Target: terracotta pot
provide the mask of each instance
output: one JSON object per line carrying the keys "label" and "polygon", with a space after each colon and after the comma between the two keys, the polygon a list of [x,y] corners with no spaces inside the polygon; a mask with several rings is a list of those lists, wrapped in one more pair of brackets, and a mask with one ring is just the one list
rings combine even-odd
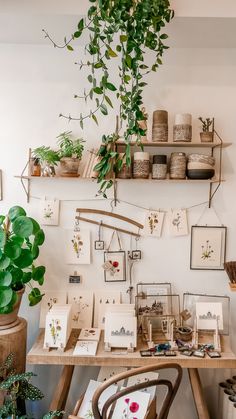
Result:
{"label": "terracotta pot", "polygon": [[206,132],[201,132],[200,135],[201,142],[205,143],[212,142],[213,142],[213,133],[212,131],[208,131]]}
{"label": "terracotta pot", "polygon": [[80,160],[77,158],[62,157],[60,161],[60,175],[64,177],[77,177],[79,176],[78,171]]}
{"label": "terracotta pot", "polygon": [[18,314],[22,298],[23,294],[24,294],[25,288],[22,288],[22,289],[16,292],[18,297],[17,301],[13,307],[13,311],[11,313],[7,314],[0,314],[0,329],[7,329],[12,327],[16,325],[18,321]]}

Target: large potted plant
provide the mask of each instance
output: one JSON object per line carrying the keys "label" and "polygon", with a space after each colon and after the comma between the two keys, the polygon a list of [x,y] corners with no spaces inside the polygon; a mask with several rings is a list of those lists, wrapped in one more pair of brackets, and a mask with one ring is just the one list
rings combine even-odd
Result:
{"label": "large potted plant", "polygon": [[44,281],[45,267],[41,265],[36,267],[35,262],[39,255],[39,248],[44,242],[45,237],[43,232],[36,220],[27,216],[25,210],[19,206],[14,206],[9,211],[7,215],[0,215],[0,328],[6,328],[11,327],[17,323],[17,316],[22,296],[27,285],[29,291],[28,298],[30,307],[35,305],[42,300],[43,295],[38,287],[42,285]]}
{"label": "large potted plant", "polygon": [[55,167],[53,166],[56,166],[60,159],[60,158],[57,151],[51,149],[50,147],[46,146],[41,146],[33,150],[32,154],[34,159],[37,159],[41,166],[41,175],[43,176],[47,176],[51,177],[55,176]]}
{"label": "large potted plant", "polygon": [[74,139],[72,137],[72,131],[65,131],[57,136],[58,140],[59,149],[58,153],[60,160],[60,164],[61,168],[60,173],[61,176],[72,177],[77,177],[78,175],[79,164],[82,157],[82,153],[84,149],[83,144],[84,140],[80,138]]}

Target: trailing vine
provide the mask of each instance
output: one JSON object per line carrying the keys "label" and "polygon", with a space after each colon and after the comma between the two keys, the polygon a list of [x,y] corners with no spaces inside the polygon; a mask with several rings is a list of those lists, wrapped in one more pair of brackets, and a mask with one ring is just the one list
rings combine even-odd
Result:
{"label": "trailing vine", "polygon": [[[80,38],[84,31],[89,31],[89,42],[85,46],[85,51],[92,57],[84,63],[83,59],[77,63],[80,69],[86,68],[89,73],[87,78],[88,82],[88,88],[84,90],[83,95],[75,95],[75,99],[83,99],[87,104],[90,100],[96,104],[87,115],[82,113],[77,117],[62,114],[59,116],[72,120],[79,120],[82,130],[86,119],[91,119],[98,125],[98,114],[108,115],[109,108],[113,108],[113,100],[114,94],[120,105],[120,119],[123,123],[124,129],[123,137],[126,143],[125,157],[121,159],[115,149],[115,143],[118,138],[117,133],[102,137],[102,144],[99,151],[100,161],[95,167],[98,172],[98,182],[100,186],[100,191],[105,195],[106,189],[112,185],[112,179],[106,179],[121,170],[124,161],[127,165],[131,165],[130,142],[133,136],[139,145],[146,132],[141,122],[146,119],[142,109],[143,100],[142,96],[144,87],[148,84],[144,81],[144,77],[152,71],[156,72],[158,68],[162,63],[162,56],[168,47],[164,43],[169,36],[162,32],[164,27],[174,17],[174,12],[170,7],[170,0],[89,0],[92,4],[88,10],[86,19],[82,18],[79,22],[76,30],[69,40],[65,39],[63,45],[58,45],[44,29],[45,37],[49,38],[55,47],[66,48],[70,51],[74,50],[72,45],[74,40]],[[109,62],[113,59],[117,60],[119,75],[119,84],[115,85],[109,73]],[[148,49],[153,52],[153,62],[149,66],[145,60],[145,54]]]}

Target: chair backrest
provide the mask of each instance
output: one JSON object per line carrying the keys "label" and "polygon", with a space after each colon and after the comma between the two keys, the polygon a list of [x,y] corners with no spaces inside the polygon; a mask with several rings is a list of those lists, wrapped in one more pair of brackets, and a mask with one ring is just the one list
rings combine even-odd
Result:
{"label": "chair backrest", "polygon": [[[122,397],[135,391],[154,386],[167,386],[167,391],[164,398],[161,409],[158,415],[158,419],[167,419],[170,408],[179,387],[182,377],[182,369],[180,365],[175,363],[167,363],[163,364],[151,365],[132,369],[121,373],[114,376],[103,383],[99,387],[94,394],[92,401],[92,406],[93,414],[95,419],[108,419],[109,414],[108,413],[110,408],[112,404]],[[101,395],[104,391],[107,388],[111,385],[127,378],[137,375],[150,372],[164,370],[162,369],[175,370],[177,373],[175,378],[172,383],[172,381],[158,378],[144,382],[139,383],[135,385],[127,387],[119,391],[115,394],[108,398],[104,405],[101,414],[98,407],[98,403]]]}

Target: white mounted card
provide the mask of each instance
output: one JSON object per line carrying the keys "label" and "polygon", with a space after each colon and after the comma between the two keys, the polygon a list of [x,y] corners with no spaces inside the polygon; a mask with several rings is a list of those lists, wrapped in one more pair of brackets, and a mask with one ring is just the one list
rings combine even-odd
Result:
{"label": "white mounted card", "polygon": [[94,318],[93,326],[99,328],[104,329],[105,320],[105,316],[104,316],[106,309],[106,307],[115,304],[119,304],[120,302],[120,291],[106,291],[100,290],[102,291],[96,291],[95,296]]}
{"label": "white mounted card", "polygon": [[86,290],[80,290],[74,287],[70,287],[68,291],[68,303],[72,304],[72,328],[79,329],[92,327],[93,309],[93,292]]}
{"label": "white mounted card", "polygon": [[110,346],[108,347],[127,348],[135,348],[137,345],[137,318],[124,313],[123,314],[119,313],[107,313],[105,319],[105,327],[104,342]]}
{"label": "white mounted card", "polygon": [[144,419],[147,411],[150,399],[150,394],[141,391],[137,391],[129,394],[117,400],[114,411],[112,415],[112,419],[127,419],[125,418],[134,419]]}
{"label": "white mounted card", "polygon": [[[78,413],[78,417],[82,419],[92,419],[94,418],[92,410],[92,404],[91,402],[94,394],[97,389],[101,384],[100,382],[92,380],[90,380],[89,384],[85,393],[82,404],[81,405]],[[101,411],[107,399],[117,392],[118,386],[116,385],[111,385],[103,392],[99,400],[99,409],[101,413]]]}
{"label": "white mounted card", "polygon": [[54,314],[50,312],[46,315],[45,335],[44,340],[44,348],[57,348],[64,349],[67,343],[68,327],[68,313],[64,313],[60,314],[56,313]]}
{"label": "white mounted card", "polygon": [[[144,382],[147,383],[151,380],[155,380],[158,379],[159,374],[156,372],[147,372],[149,373],[145,373],[134,376],[129,377],[127,381],[127,387],[128,387],[139,384]],[[154,399],[156,392],[156,386],[151,386],[153,387],[147,387],[140,391],[145,392],[150,394],[150,402]]]}
{"label": "white mounted card", "polygon": [[97,351],[98,343],[98,341],[83,340],[77,342],[73,352],[73,356],[95,356]]}
{"label": "white mounted card", "polygon": [[45,290],[43,293],[45,294],[41,302],[40,313],[40,318],[39,327],[41,328],[45,328],[46,314],[50,311],[54,304],[66,304],[67,295],[65,291],[59,291],[55,290],[53,291],[49,291]]}
{"label": "white mounted card", "polygon": [[[102,368],[101,366],[97,379],[97,381],[102,382],[106,381],[114,376],[123,372],[127,371],[128,368],[122,367],[109,367],[103,366]],[[119,386],[122,385],[124,385],[124,380],[122,380],[118,382]]]}
{"label": "white mounted card", "polygon": [[66,260],[67,264],[79,265],[80,264],[91,264],[91,257],[90,230],[81,230],[77,231],[69,230],[65,230],[65,250]]}
{"label": "white mounted card", "polygon": [[197,325],[197,329],[204,330],[210,330],[215,329],[216,325],[216,321],[218,320],[218,326],[219,330],[223,330],[223,316],[222,303],[220,302],[196,302],[196,313]]}
{"label": "white mounted card", "polygon": [[148,211],[146,215],[144,229],[144,235],[146,236],[157,237],[161,237],[162,229],[164,218],[165,213],[164,212],[156,211]]}
{"label": "white mounted card", "polygon": [[40,217],[39,217],[41,226],[42,225],[54,226],[58,226],[59,222],[59,211],[60,201],[57,199],[49,199],[45,198],[40,200]]}
{"label": "white mounted card", "polygon": [[183,236],[188,235],[188,230],[187,211],[184,209],[174,209],[170,211],[169,212],[168,216],[169,230],[169,234],[172,236]]}
{"label": "white mounted card", "polygon": [[78,340],[84,340],[99,341],[101,333],[101,329],[95,328],[83,328],[82,330],[81,328],[80,336],[79,334]]}

